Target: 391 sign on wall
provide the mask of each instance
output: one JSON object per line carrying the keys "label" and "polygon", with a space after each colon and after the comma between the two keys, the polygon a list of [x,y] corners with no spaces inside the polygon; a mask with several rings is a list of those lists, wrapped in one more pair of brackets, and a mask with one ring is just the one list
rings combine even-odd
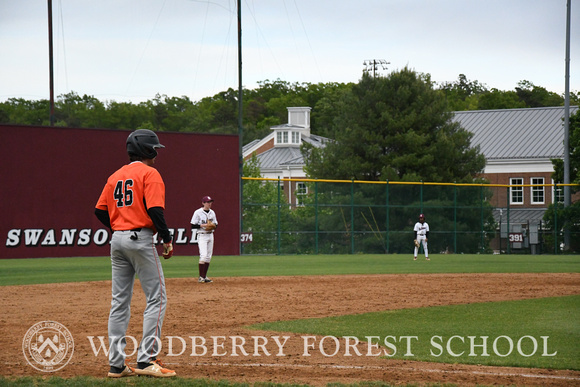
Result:
{"label": "391 sign on wall", "polygon": [[508,238],[509,242],[512,243],[523,243],[524,241],[523,233],[509,233]]}

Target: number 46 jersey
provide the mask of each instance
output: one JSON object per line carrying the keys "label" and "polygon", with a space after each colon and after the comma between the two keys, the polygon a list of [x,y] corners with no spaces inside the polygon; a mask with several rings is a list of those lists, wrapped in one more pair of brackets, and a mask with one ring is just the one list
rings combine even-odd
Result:
{"label": "number 46 jersey", "polygon": [[96,205],[97,209],[108,211],[113,231],[131,230],[141,228],[149,228],[156,231],[152,220],[147,213],[147,209],[154,207],[165,209],[165,186],[161,176],[155,168],[146,165],[138,160],[122,167],[110,176]]}

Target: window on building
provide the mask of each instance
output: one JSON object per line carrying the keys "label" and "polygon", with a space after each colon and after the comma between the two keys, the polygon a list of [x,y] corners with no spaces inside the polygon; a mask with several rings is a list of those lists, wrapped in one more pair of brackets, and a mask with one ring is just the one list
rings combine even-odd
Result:
{"label": "window on building", "polygon": [[305,182],[298,182],[296,186],[295,194],[296,196],[296,205],[299,206],[304,206],[304,201],[308,192],[308,188]]}
{"label": "window on building", "polygon": [[523,185],[523,178],[510,178],[510,185],[520,185],[519,187],[510,187],[510,204],[524,204],[523,191],[524,193],[523,188],[521,185]]}
{"label": "window on building", "polygon": [[[531,203],[534,204],[544,204],[545,202],[545,187],[543,186],[532,186],[531,189]],[[538,178],[531,178],[531,182],[530,183],[531,185],[535,185],[544,184],[544,178],[540,177]]]}
{"label": "window on building", "polygon": [[288,132],[286,131],[278,131],[277,134],[276,143],[279,144],[287,144],[288,142]]}
{"label": "window on building", "polygon": [[292,144],[299,144],[300,142],[300,132],[296,131],[293,131],[292,134]]}

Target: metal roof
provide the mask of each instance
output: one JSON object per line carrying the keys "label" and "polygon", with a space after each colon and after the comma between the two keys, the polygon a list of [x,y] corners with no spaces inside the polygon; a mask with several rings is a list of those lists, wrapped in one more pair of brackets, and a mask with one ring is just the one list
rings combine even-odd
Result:
{"label": "metal roof", "polygon": [[[526,208],[516,209],[510,208],[509,215],[509,220],[510,224],[525,224],[529,222],[532,224],[536,224],[540,223],[543,219],[543,217],[547,209],[545,208]],[[495,222],[499,223],[501,218],[502,223],[507,223],[507,208],[496,208],[492,211]]]}
{"label": "metal roof", "polygon": [[256,139],[254,140],[243,146],[242,152],[246,152],[246,150],[250,149],[255,145],[261,141],[261,139]]}
{"label": "metal roof", "polygon": [[304,136],[303,138],[302,136],[302,141],[310,144],[314,146],[314,147],[321,148],[323,147],[331,140],[328,138],[316,135],[311,135],[308,137]]}
{"label": "metal roof", "polygon": [[[471,146],[480,145],[480,150],[488,160],[493,159],[546,158],[562,158],[564,153],[564,129],[563,125],[564,107],[546,107],[543,108],[507,109],[497,110],[463,111],[454,113],[453,121],[460,123],[463,128],[474,134],[471,140]],[[573,115],[578,110],[578,106],[571,106],[569,115]]]}
{"label": "metal roof", "polygon": [[[257,155],[260,165],[260,170],[275,170],[287,166],[304,166],[304,160],[299,147],[297,146],[290,146],[278,145],[262,153]],[[319,148],[324,146],[331,139],[316,135],[312,135],[310,136],[302,136],[301,138],[303,142],[308,143]]]}
{"label": "metal roof", "polygon": [[293,159],[288,160],[279,164],[282,166],[293,166],[291,165],[300,166],[304,166],[304,159],[302,155]]}
{"label": "metal roof", "polygon": [[256,156],[260,163],[260,168],[262,171],[266,170],[279,169],[282,164],[292,160],[300,159],[302,165],[304,164],[301,153],[299,147],[274,147]]}
{"label": "metal roof", "polygon": [[286,124],[274,125],[276,126],[272,126],[269,128],[273,130],[278,129],[298,129],[303,130],[306,128],[303,126],[299,125],[295,125],[288,123],[284,123]]}

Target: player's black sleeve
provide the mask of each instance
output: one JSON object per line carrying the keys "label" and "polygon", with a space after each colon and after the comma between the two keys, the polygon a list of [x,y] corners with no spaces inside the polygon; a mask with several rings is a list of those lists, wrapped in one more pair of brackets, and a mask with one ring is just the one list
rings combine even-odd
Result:
{"label": "player's black sleeve", "polygon": [[426,236],[428,239],[429,235],[429,231],[426,232]]}
{"label": "player's black sleeve", "polygon": [[110,229],[111,229],[110,219],[108,211],[96,208],[95,210],[95,214],[98,219],[107,227]]}
{"label": "player's black sleeve", "polygon": [[414,239],[417,239],[417,231],[414,231]]}
{"label": "player's black sleeve", "polygon": [[147,210],[147,212],[152,220],[155,227],[159,235],[162,239],[164,243],[168,243],[172,241],[172,237],[169,231],[165,221],[163,208],[159,207],[152,207]]}

